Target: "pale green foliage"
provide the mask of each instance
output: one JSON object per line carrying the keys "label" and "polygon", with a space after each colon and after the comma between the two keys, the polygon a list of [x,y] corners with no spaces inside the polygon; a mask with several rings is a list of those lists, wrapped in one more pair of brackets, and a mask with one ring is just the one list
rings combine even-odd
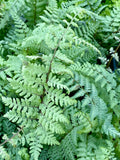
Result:
{"label": "pale green foliage", "polygon": [[[101,6],[101,0],[97,1],[93,0],[88,4],[88,1],[74,1],[67,3],[62,3],[62,8],[58,8],[58,4],[56,0],[45,0],[41,1],[37,0],[19,0],[12,10],[13,1],[11,0],[8,9],[10,16],[1,17],[1,23],[0,28],[8,27],[9,29],[8,33],[1,35],[4,37],[0,42],[0,51],[2,56],[0,58],[0,107],[0,114],[2,115],[0,129],[1,135],[6,134],[3,138],[8,142],[4,147],[0,145],[1,151],[0,153],[1,159],[24,160],[110,160],[108,159],[116,160],[115,145],[119,142],[113,143],[120,137],[119,126],[119,122],[120,114],[118,114],[120,104],[119,99],[120,95],[118,82],[115,74],[105,68],[105,65],[99,65],[95,63],[99,56],[103,56],[105,49],[96,41],[94,34],[96,34],[98,28],[102,29],[103,23],[103,18],[97,14],[103,10],[105,6]],[[7,26],[6,22],[10,23],[11,27]],[[8,127],[10,130],[9,132],[4,130]],[[23,6],[23,15],[20,11]],[[118,124],[114,122],[116,117]],[[94,4],[94,8],[90,7]]]}
{"label": "pale green foliage", "polygon": [[[54,133],[61,134],[65,133],[65,132],[62,126],[62,123],[68,123],[69,121],[66,116],[64,116],[63,112],[61,109],[61,107],[75,104],[77,102],[68,96],[64,94],[62,90],[63,88],[67,89],[67,86],[60,84],[62,85],[55,85],[51,86],[52,84],[50,83],[51,79],[52,78],[50,78],[47,83],[46,79],[47,77],[48,68],[43,65],[39,65],[30,63],[27,64],[22,66],[21,71],[22,72],[17,74],[12,78],[8,78],[10,85],[16,92],[22,98],[9,98],[3,97],[2,100],[10,109],[10,111],[6,113],[4,117],[6,117],[13,122],[15,122],[19,125],[24,128],[26,134],[25,136],[27,140],[27,143],[29,143],[31,147],[30,146],[31,151],[30,152],[34,158],[35,160],[39,156],[39,152],[41,151],[42,144],[46,144],[53,145],[59,144],[54,135]],[[35,133],[36,137],[35,139],[34,135]],[[39,144],[35,144],[38,142],[39,140]],[[69,59],[65,58],[70,62]],[[34,73],[32,72],[34,69]],[[58,81],[60,81],[59,78]],[[64,67],[63,70],[64,72]],[[62,73],[62,68],[61,71]]]}
{"label": "pale green foliage", "polygon": [[1,158],[6,160],[10,160],[10,156],[9,155],[1,145],[0,150],[0,154]]}

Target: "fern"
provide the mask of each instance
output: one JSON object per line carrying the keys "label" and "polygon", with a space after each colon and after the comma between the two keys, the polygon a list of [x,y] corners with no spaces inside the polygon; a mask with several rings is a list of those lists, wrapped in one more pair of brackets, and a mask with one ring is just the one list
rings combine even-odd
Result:
{"label": "fern", "polygon": [[1,18],[1,22],[0,29],[4,28],[8,21],[9,21],[10,17],[13,13],[18,13],[19,12],[20,14],[20,11],[25,4],[24,0],[21,0],[17,1],[17,0],[13,2],[11,1],[6,3],[8,3],[6,6],[8,5],[9,6],[7,11],[6,7],[5,9],[6,9],[4,13],[3,18]]}
{"label": "fern", "polygon": [[[119,87],[119,72],[114,73],[106,66],[106,62],[97,65],[99,59],[105,59],[109,51],[109,47],[113,44],[109,40],[110,35],[119,37],[119,14],[119,9],[114,8],[110,15],[106,17],[101,13],[107,6],[102,4],[101,0],[97,1],[95,0],[89,1],[79,0],[67,1],[45,0],[41,1],[37,0],[20,0],[16,1],[10,0],[0,4],[6,4],[0,15],[1,22],[0,27],[1,38],[0,39],[0,51],[1,55],[0,60],[0,131],[1,138],[0,151],[0,156],[1,160],[5,159],[20,160],[48,160],[46,159],[55,160],[106,160],[111,159],[115,160],[120,158],[119,140],[120,134],[119,122],[120,118],[119,100],[120,96]],[[119,39],[117,42],[111,37],[115,45],[119,43]],[[119,50],[119,44],[118,46],[115,52]],[[107,23],[104,18],[108,19]],[[108,35],[109,37],[103,40]]]}
{"label": "fern", "polygon": [[5,46],[3,47],[9,51],[11,51],[11,50],[16,52],[20,52],[20,46],[21,42],[26,36],[30,34],[30,30],[27,26],[22,20],[21,18],[20,20],[20,17],[14,13],[13,15],[12,13],[12,17],[14,21],[14,28],[9,31],[4,39],[4,41],[2,41],[2,44]]}
{"label": "fern", "polygon": [[25,12],[25,17],[28,21],[28,25],[31,27],[32,27],[38,23],[40,18],[39,19],[39,14],[40,16],[43,12],[45,8],[49,1],[48,0],[38,1],[40,0],[35,0],[29,1],[31,0],[25,0],[25,3],[28,9],[27,10],[27,15]]}
{"label": "fern", "polygon": [[[42,143],[54,145],[52,144],[59,144],[53,135],[53,133],[62,134],[64,133],[63,126],[62,128],[61,123],[68,123],[68,122],[67,118],[63,115],[62,111],[59,106],[67,105],[71,105],[77,102],[64,94],[62,94],[62,89],[59,89],[58,85],[57,84],[58,89],[53,88],[49,88],[49,80],[47,86],[46,78],[47,68],[46,68],[42,65],[27,64],[29,65],[27,67],[23,66],[21,74],[16,74],[13,79],[9,78],[8,80],[10,83],[13,89],[15,89],[21,98],[22,99],[14,98],[12,99],[3,97],[2,99],[5,104],[9,106],[12,110],[11,110],[5,114],[5,117],[9,118],[14,124],[15,122],[24,127],[25,130],[31,126],[31,133],[28,132],[25,137],[30,136],[31,138],[33,132],[36,132],[40,137],[41,144]],[[32,155],[36,160],[39,155],[39,149],[37,149],[38,151],[33,155],[34,151],[31,151]],[[34,67],[36,69],[35,70],[34,74],[31,74],[31,69],[32,71]],[[30,146],[33,145],[34,143],[31,144],[31,142],[29,139]],[[46,135],[46,141],[45,139],[42,135]],[[39,72],[41,69],[41,73]],[[30,80],[29,82],[28,84],[28,80]],[[40,115],[38,114],[40,111]],[[37,88],[40,87],[39,89]],[[37,147],[40,145],[36,146]]]}
{"label": "fern", "polygon": [[9,154],[7,153],[3,147],[0,147],[0,154],[1,158],[7,160],[8,159],[9,160],[10,158]]}

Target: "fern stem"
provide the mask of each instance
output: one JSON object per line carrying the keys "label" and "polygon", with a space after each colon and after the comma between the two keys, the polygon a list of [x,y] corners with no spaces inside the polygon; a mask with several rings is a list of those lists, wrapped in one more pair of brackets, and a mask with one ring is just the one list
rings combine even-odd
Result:
{"label": "fern stem", "polygon": [[[63,38],[63,36],[62,36],[58,43],[57,47],[54,49],[54,53],[50,62],[50,63],[47,75],[46,80],[46,84],[48,81],[50,72],[51,72],[52,63],[56,54],[57,50],[58,50],[59,46],[60,43]],[[41,97],[41,103],[43,103],[43,99],[45,94],[45,90],[46,91],[44,87],[43,89],[43,93]]]}
{"label": "fern stem", "polygon": [[[50,62],[49,70],[47,74],[46,82],[48,82],[48,78],[51,70],[52,63],[54,59],[56,53],[59,47],[60,43],[61,42],[63,38],[65,33],[64,33],[60,39],[59,39],[57,47],[54,49],[54,53],[52,58]],[[74,20],[77,15],[76,16],[75,14],[73,18],[67,27],[66,30],[68,30],[68,28],[69,28],[71,24]]]}
{"label": "fern stem", "polygon": [[19,134],[23,129],[23,126],[19,131],[10,138],[6,140],[2,143],[1,142],[0,146],[2,146],[13,139],[13,138]]}
{"label": "fern stem", "polygon": [[46,83],[48,82],[49,75],[51,71],[52,63],[56,54],[57,50],[58,50],[59,46],[60,43],[63,38],[63,36],[59,41],[57,46],[54,50],[54,53],[50,62],[49,69],[47,74]]}
{"label": "fern stem", "polygon": [[87,116],[86,117],[84,113],[83,116],[85,118],[86,118],[89,123],[91,127],[92,129],[93,127],[93,126],[90,120]]}
{"label": "fern stem", "polygon": [[[109,67],[113,58],[114,57],[111,57],[106,67],[107,69]],[[120,48],[120,44],[119,44],[116,49],[114,53],[114,54],[117,53],[118,49]]]}
{"label": "fern stem", "polygon": [[[50,72],[51,72],[52,63],[56,54],[57,51],[59,47],[60,43],[62,40],[64,36],[65,32],[64,33],[60,39],[59,38],[57,46],[54,50],[54,52],[51,60],[50,63],[47,75],[46,80],[46,84],[48,81]],[[66,29],[67,31],[68,29],[69,28],[71,24],[74,20],[78,14],[75,14],[73,18],[69,24],[68,25]],[[45,89],[44,87],[43,94],[41,97],[41,104],[43,102],[43,98],[45,93]]]}
{"label": "fern stem", "polygon": [[36,0],[35,0],[34,11],[34,25],[36,25]]}

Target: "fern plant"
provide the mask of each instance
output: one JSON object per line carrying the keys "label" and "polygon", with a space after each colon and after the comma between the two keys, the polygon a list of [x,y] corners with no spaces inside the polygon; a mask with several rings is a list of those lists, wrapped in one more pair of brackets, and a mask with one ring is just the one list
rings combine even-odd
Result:
{"label": "fern plant", "polygon": [[[95,10],[90,10],[88,2],[86,5],[81,1],[77,2],[72,0],[70,4],[63,2],[60,8],[56,0],[48,1],[38,1],[20,0],[16,3],[18,7],[15,5],[11,8],[14,2],[11,0],[3,4],[9,3],[8,7],[2,14],[6,14],[7,18],[1,17],[1,32],[7,27],[9,28],[8,33],[4,33],[0,42],[0,50],[1,54],[0,63],[0,116],[0,136],[1,134],[0,155],[2,160],[48,160],[81,160],[85,159],[92,160],[116,160],[120,158],[119,140],[120,132],[119,124],[120,116],[119,112],[120,100],[119,102],[120,94],[119,90],[120,86],[116,74],[106,67],[105,63],[100,65],[96,63],[99,57],[103,58],[106,56],[105,52],[107,49],[98,42],[101,34],[101,29],[96,39],[97,32],[104,24],[103,17],[97,14],[97,9],[100,10],[104,8],[100,0]],[[19,11],[24,3],[23,12]],[[5,23],[9,22],[10,26]],[[95,1],[91,2],[95,5]]]}

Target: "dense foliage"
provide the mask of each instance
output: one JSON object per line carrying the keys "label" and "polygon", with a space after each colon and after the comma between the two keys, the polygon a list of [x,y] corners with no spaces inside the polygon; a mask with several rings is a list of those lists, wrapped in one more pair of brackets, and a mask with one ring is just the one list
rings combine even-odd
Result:
{"label": "dense foliage", "polygon": [[119,125],[120,117],[120,79],[119,58],[118,54],[120,46],[120,1],[84,0],[73,0],[69,1],[65,0],[6,0],[0,1],[0,134],[1,138],[0,151],[0,159],[3,160],[120,160],[120,129]]}

